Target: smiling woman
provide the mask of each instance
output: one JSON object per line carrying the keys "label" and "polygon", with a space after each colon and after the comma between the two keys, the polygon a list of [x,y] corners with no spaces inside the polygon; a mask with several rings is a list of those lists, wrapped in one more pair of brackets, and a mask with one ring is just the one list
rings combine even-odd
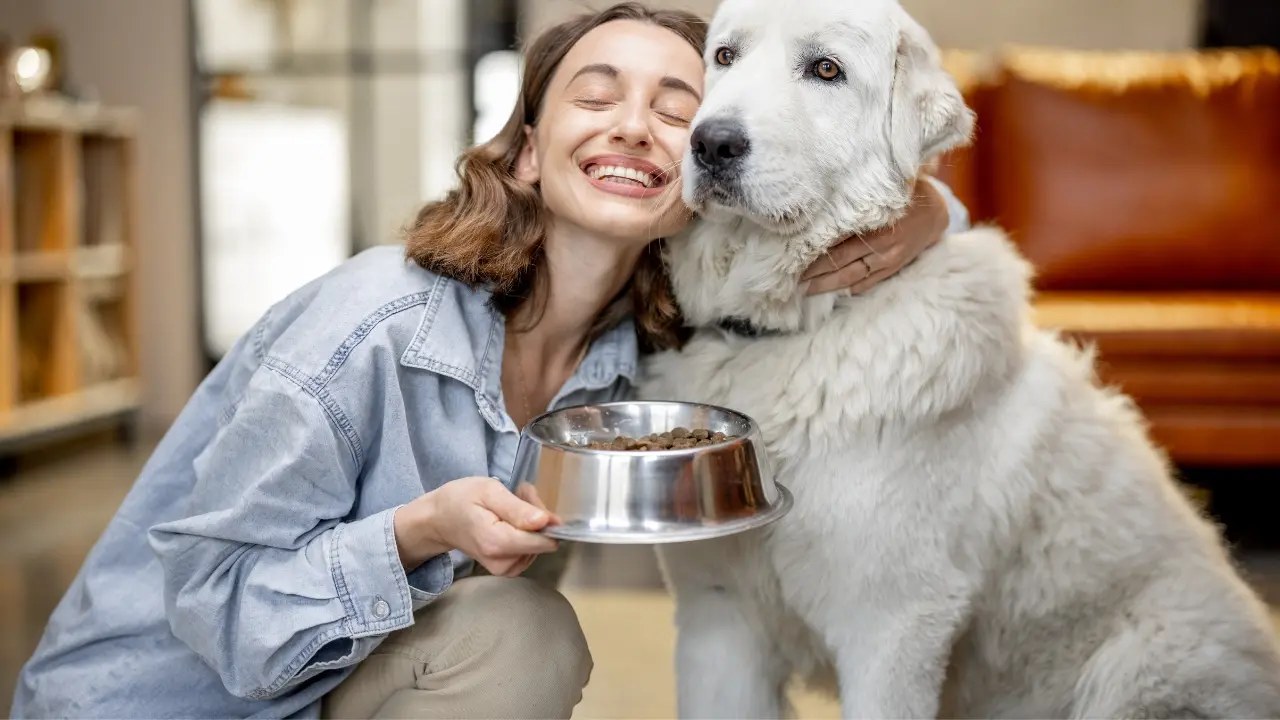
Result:
{"label": "smiling woman", "polygon": [[[421,210],[403,248],[374,247],[294,292],[263,315],[213,370],[171,428],[50,621],[39,649],[23,670],[11,716],[199,717],[568,717],[590,673],[591,659],[573,610],[562,596],[519,575],[558,544],[540,531],[557,522],[532,487],[511,481],[520,428],[543,410],[629,398],[643,348],[679,346],[683,326],[660,257],[661,242],[687,225],[679,168],[703,89],[702,19],[627,3],[553,27],[529,46],[518,106],[498,135],[459,158],[459,188]],[[846,241],[830,267],[816,267],[811,286],[842,289],[897,270],[940,236],[949,212],[927,193],[893,236]],[[842,275],[867,254],[865,274]],[[475,564],[497,577],[469,577]]]}
{"label": "smiling woman", "polygon": [[650,11],[636,4],[624,3],[561,25],[544,34],[526,49],[526,72],[516,107],[507,123],[491,141],[465,152],[458,162],[461,186],[442,201],[423,208],[408,235],[408,255],[427,269],[493,289],[495,306],[509,314],[524,308],[523,327],[537,322],[547,302],[548,227],[588,229],[607,235],[650,236],[645,245],[619,243],[619,267],[635,269],[621,294],[594,322],[591,335],[597,336],[629,314],[633,315],[644,348],[669,348],[679,344],[680,318],[660,261],[660,238],[679,230],[689,216],[675,186],[690,124],[698,107],[704,74],[700,54],[707,30],[704,20],[680,11]]}

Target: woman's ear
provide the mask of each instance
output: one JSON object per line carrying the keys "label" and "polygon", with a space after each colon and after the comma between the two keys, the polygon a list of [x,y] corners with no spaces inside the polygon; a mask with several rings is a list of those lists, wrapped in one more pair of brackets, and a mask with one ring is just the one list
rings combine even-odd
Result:
{"label": "woman's ear", "polygon": [[533,127],[529,125],[524,125],[524,144],[516,159],[514,170],[514,174],[517,180],[533,185],[540,181],[540,171],[536,149],[536,137]]}

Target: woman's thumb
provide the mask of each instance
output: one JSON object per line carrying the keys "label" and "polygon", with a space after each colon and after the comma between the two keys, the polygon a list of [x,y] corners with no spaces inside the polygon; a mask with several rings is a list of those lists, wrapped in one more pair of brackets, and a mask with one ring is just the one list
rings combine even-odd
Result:
{"label": "woman's thumb", "polygon": [[527,531],[535,531],[540,530],[547,525],[551,518],[550,513],[521,499],[500,484],[495,484],[481,499],[483,505],[500,519],[516,528]]}

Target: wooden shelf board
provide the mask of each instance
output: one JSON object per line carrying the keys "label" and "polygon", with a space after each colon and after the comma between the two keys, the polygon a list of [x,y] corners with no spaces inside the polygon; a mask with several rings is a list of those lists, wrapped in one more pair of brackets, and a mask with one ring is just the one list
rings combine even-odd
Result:
{"label": "wooden shelf board", "polygon": [[137,125],[137,113],[130,108],[105,107],[89,103],[78,103],[55,97],[32,96],[20,101],[0,101],[0,124],[5,124],[19,130],[37,132],[65,132],[112,137],[130,137],[134,135]]}
{"label": "wooden shelf board", "polygon": [[6,413],[0,412],[0,446],[23,441],[68,428],[109,419],[137,410],[140,402],[140,385],[136,378],[128,378],[99,384],[74,393],[20,405]]}
{"label": "wooden shelf board", "polygon": [[52,281],[64,279],[70,275],[70,258],[65,252],[25,252],[16,254],[13,259],[11,272],[14,279],[20,282],[29,282]]}

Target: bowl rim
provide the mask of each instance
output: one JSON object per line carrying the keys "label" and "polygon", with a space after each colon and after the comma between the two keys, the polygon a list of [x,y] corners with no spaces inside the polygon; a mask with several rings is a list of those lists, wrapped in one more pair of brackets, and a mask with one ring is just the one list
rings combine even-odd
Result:
{"label": "bowl rim", "polygon": [[[666,457],[682,455],[693,455],[703,452],[744,444],[753,436],[759,436],[759,428],[754,419],[740,411],[709,403],[669,400],[622,400],[600,403],[581,403],[544,412],[527,422],[520,434],[521,439],[526,437],[545,448],[554,448],[558,451],[593,456],[615,456],[641,458],[652,457]],[[625,405],[678,405],[710,409],[734,416],[744,421],[749,429],[743,435],[704,447],[646,451],[593,449],[561,444],[534,436],[530,430],[545,419],[574,409],[616,407]]]}

